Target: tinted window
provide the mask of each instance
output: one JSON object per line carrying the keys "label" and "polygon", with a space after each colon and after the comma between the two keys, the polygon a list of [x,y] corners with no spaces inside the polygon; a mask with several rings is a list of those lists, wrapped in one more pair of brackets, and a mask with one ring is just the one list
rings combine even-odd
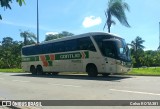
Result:
{"label": "tinted window", "polygon": [[61,42],[58,42],[45,44],[39,45],[28,47],[22,48],[22,54],[25,55],[30,55],[45,54],[52,53],[65,52],[69,51],[84,50],[96,51],[94,46],[90,38],[91,37],[83,37],[85,38],[81,38],[70,40],[65,41]]}
{"label": "tinted window", "polygon": [[104,55],[108,57],[115,58],[116,57],[116,53],[115,42],[110,41],[106,41],[104,42],[103,43],[103,50],[102,51]]}
{"label": "tinted window", "polygon": [[96,50],[90,38],[91,37],[87,37],[83,38],[79,38],[78,41],[78,49],[81,50],[87,50],[96,51]]}
{"label": "tinted window", "polygon": [[103,40],[113,38],[113,36],[107,35],[95,35],[97,36],[93,36],[93,37],[95,40],[100,50],[102,50],[102,42]]}
{"label": "tinted window", "polygon": [[[47,44],[40,45],[40,46],[38,54],[43,54],[52,53],[53,51],[53,44],[51,43]],[[42,50],[42,52],[39,51]]]}
{"label": "tinted window", "polygon": [[69,40],[64,42],[65,44],[64,43],[65,49],[66,53],[68,51],[76,51],[77,49],[77,40],[75,39],[73,40]]}
{"label": "tinted window", "polygon": [[65,47],[64,42],[57,42],[53,44],[53,52],[55,53],[60,52],[64,52],[65,51]]}
{"label": "tinted window", "polygon": [[25,55],[29,55],[29,51],[28,47],[26,48],[22,48],[22,54]]}

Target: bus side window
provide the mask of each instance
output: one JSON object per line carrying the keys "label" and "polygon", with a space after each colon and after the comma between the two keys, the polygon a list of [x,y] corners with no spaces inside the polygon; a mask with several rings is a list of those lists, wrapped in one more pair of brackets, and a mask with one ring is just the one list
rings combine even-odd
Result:
{"label": "bus side window", "polygon": [[57,42],[53,44],[53,49],[54,53],[60,52],[64,52],[65,50],[64,42]]}
{"label": "bus side window", "polygon": [[39,45],[35,48],[37,48],[37,54],[46,54],[50,53],[50,46],[49,48],[50,44],[42,44],[44,45]]}
{"label": "bus side window", "polygon": [[93,37],[97,44],[100,50],[103,51],[102,42],[104,39],[109,39],[113,37],[109,35],[97,35],[93,36]]}
{"label": "bus side window", "polygon": [[103,49],[103,54],[108,57],[113,58],[115,58],[115,49],[113,45],[113,42],[106,42],[105,44],[104,42]]}
{"label": "bus side window", "polygon": [[73,39],[74,40],[69,40],[65,41],[64,47],[65,45],[65,51],[76,51],[77,49],[77,40]]}
{"label": "bus side window", "polygon": [[40,53],[39,45],[35,45],[33,48],[33,52],[32,50],[33,55],[41,54]]}
{"label": "bus side window", "polygon": [[28,51],[29,53],[29,51],[28,47],[24,47],[26,48],[22,48],[22,54],[25,55],[29,55]]}
{"label": "bus side window", "polygon": [[91,37],[87,37],[83,38],[79,38],[78,41],[78,45],[79,45],[78,49],[81,50],[85,50],[96,51],[96,50],[90,38]]}
{"label": "bus side window", "polygon": [[29,47],[29,53],[28,51],[29,55],[35,55],[36,53],[36,47],[34,45],[33,47]]}
{"label": "bus side window", "polygon": [[32,46],[34,47],[29,47],[23,48],[25,52],[24,51],[24,55],[36,55],[37,50],[36,52],[36,46]]}

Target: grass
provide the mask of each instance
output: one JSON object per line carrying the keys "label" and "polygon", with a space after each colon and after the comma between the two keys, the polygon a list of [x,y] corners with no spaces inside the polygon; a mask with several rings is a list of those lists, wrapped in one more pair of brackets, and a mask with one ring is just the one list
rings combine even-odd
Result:
{"label": "grass", "polygon": [[21,69],[0,69],[0,72],[7,73],[22,73],[24,71]]}
{"label": "grass", "polygon": [[129,74],[128,72],[127,75],[134,75],[147,76],[160,76],[160,67],[156,67],[158,68],[133,68],[131,72],[130,70]]}
{"label": "grass", "polygon": [[[130,75],[145,76],[160,76],[160,67],[156,67],[158,68],[139,68],[139,69],[137,68],[133,68],[130,72],[125,74],[126,75]],[[7,72],[10,73],[21,73],[24,71],[21,69],[0,69],[0,72],[7,73]],[[83,74],[85,73],[73,72],[71,73],[69,73],[70,74]],[[68,74],[68,73],[67,73],[64,74]]]}

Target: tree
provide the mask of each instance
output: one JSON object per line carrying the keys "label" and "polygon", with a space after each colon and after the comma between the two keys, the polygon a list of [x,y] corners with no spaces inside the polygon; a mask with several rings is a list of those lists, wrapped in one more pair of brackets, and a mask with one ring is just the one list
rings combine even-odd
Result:
{"label": "tree", "polygon": [[21,51],[22,43],[17,41],[12,41],[14,40],[10,37],[6,37],[4,38],[3,38],[0,48],[0,68],[13,68],[17,67],[16,68],[20,67],[21,59]]}
{"label": "tree", "polygon": [[160,66],[160,52],[158,51],[147,50],[146,52],[145,50],[144,57],[145,66],[154,67],[156,66]]}
{"label": "tree", "polygon": [[64,37],[73,36],[75,34],[65,31],[60,32],[62,33],[56,34],[47,34],[45,40],[46,41],[55,39]]}
{"label": "tree", "polygon": [[137,36],[135,40],[131,42],[134,46],[136,51],[139,49],[144,49],[145,48],[142,44],[146,41],[142,40],[142,38],[138,36]]}
{"label": "tree", "polygon": [[105,15],[107,19],[106,21],[103,29],[105,29],[105,28],[107,24],[108,30],[109,34],[110,33],[110,29],[112,24],[115,24],[115,21],[113,21],[112,16],[113,16],[118,19],[121,24],[127,27],[130,27],[129,22],[128,24],[127,18],[125,14],[125,10],[128,10],[129,12],[129,5],[125,2],[122,0],[109,0],[108,3],[108,7],[106,11],[105,10]]}
{"label": "tree", "polygon": [[141,64],[143,61],[144,53],[143,49],[145,48],[142,44],[146,41],[142,40],[142,38],[138,36],[137,36],[135,40],[130,43],[134,46],[135,50],[132,48],[131,53],[133,56],[134,59],[135,57],[135,62],[137,63],[133,64],[137,67],[138,67],[143,64]]}
{"label": "tree", "polygon": [[[1,7],[4,7],[4,9],[9,9],[7,8],[11,9],[10,3],[12,3],[12,0],[0,0],[0,3]],[[17,4],[18,3],[21,7],[24,2],[25,5],[25,0],[16,0]],[[2,16],[0,14],[0,18],[2,21]]]}
{"label": "tree", "polygon": [[36,39],[37,39],[35,34],[31,32],[27,31],[23,31],[25,32],[21,32],[20,35],[23,39],[24,37],[24,45],[27,45],[34,44]]}
{"label": "tree", "polygon": [[66,31],[62,31],[59,35],[60,37],[73,36],[74,34]]}

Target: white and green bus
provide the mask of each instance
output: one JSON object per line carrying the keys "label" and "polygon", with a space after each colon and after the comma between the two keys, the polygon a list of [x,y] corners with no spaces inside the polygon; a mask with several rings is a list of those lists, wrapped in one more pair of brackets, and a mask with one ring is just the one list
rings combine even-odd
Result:
{"label": "white and green bus", "polygon": [[126,43],[124,39],[112,34],[101,32],[89,32],[91,33],[86,33],[84,34],[61,38],[59,39],[47,41],[39,44],[33,45],[24,46],[22,49],[22,69],[27,72],[31,72],[33,74],[41,74],[50,73],[57,74],[60,72],[87,72],[89,76],[94,77],[98,75],[98,74],[102,74],[103,76],[107,76],[111,74],[118,73],[124,73],[128,72],[131,68],[131,62],[130,53]]}

